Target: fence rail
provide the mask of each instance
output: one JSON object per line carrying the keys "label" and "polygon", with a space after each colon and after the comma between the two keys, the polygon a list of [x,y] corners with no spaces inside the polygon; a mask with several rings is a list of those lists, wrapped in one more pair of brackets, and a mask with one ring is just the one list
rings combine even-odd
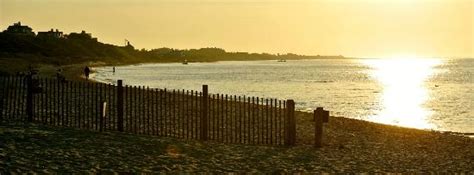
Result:
{"label": "fence rail", "polygon": [[293,100],[266,99],[257,97],[240,96],[224,94],[208,94],[207,85],[203,85],[203,91],[158,89],[141,86],[124,86],[120,79],[116,85],[88,82],[60,81],[55,79],[35,78],[28,76],[9,76],[0,78],[1,99],[0,104],[0,121],[7,120],[17,120],[100,131],[115,131],[189,139],[210,140],[226,143],[283,145],[295,145],[296,131],[294,115],[294,104]]}

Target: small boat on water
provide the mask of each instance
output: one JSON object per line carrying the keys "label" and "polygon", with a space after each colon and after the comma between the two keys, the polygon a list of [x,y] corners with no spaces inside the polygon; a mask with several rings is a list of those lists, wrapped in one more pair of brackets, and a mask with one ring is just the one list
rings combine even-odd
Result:
{"label": "small boat on water", "polygon": [[189,62],[185,59],[182,63],[182,64],[187,65],[188,63]]}
{"label": "small boat on water", "polygon": [[280,59],[276,62],[286,62],[286,60],[284,59]]}

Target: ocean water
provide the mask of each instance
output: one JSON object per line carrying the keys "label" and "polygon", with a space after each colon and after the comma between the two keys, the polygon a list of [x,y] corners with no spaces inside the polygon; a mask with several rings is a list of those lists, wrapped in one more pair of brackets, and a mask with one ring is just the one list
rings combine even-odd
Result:
{"label": "ocean water", "polygon": [[320,106],[331,111],[331,115],[365,120],[382,123],[417,128],[470,133],[474,133],[474,111],[473,107],[474,95],[474,59],[318,59],[316,60],[290,60],[286,62],[268,61],[231,61],[208,63],[191,63],[187,65],[177,63],[133,65],[116,67],[116,73],[112,72],[112,67],[96,67],[93,79],[108,83],[115,83],[117,79],[122,79],[126,85],[143,85],[158,88],[200,90],[203,84],[209,85],[209,92],[237,95],[255,96],[267,98],[290,99],[295,100],[297,110],[306,111],[311,111]]}

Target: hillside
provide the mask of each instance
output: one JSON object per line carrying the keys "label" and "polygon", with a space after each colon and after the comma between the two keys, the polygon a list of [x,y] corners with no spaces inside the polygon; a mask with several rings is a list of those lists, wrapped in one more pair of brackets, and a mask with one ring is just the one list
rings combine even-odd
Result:
{"label": "hillside", "polygon": [[292,54],[291,53],[280,55],[261,53],[235,52],[228,52],[223,49],[217,48],[185,49],[162,48],[147,50],[134,48],[129,42],[124,46],[120,46],[99,42],[97,38],[92,37],[92,34],[86,32],[65,34],[57,30],[34,33],[30,27],[22,25],[20,22],[8,27],[8,29],[0,33],[0,62],[4,65],[0,67],[0,72],[11,72],[11,61],[15,61],[15,66],[44,64],[57,66],[62,65],[80,64],[94,62],[101,62],[107,64],[130,64],[148,62],[182,62],[186,60],[189,62],[206,62],[232,60],[277,60],[329,58],[342,58],[342,56],[307,56]]}
{"label": "hillside", "polygon": [[44,63],[61,64],[81,63],[87,61],[95,61],[128,63],[143,62],[180,62],[186,59],[191,62],[197,62],[231,60],[253,60],[304,59],[319,58],[322,56],[307,56],[292,54],[277,55],[264,53],[227,52],[223,49],[217,48],[186,49],[185,50],[168,48],[161,48],[149,50],[137,50],[132,45],[122,46],[118,46],[99,42],[95,39],[86,35],[73,33],[69,34],[67,38],[41,37],[26,35],[11,34],[6,32],[0,33],[0,57],[7,58],[21,58]]}

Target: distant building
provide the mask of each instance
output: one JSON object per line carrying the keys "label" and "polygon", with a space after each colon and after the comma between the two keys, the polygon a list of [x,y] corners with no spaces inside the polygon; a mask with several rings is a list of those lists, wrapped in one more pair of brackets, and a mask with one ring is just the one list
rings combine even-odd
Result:
{"label": "distant building", "polygon": [[64,38],[63,32],[60,32],[57,28],[56,30],[52,29],[50,31],[42,32],[38,32],[38,37],[51,38]]}
{"label": "distant building", "polygon": [[26,35],[30,35],[34,36],[35,34],[29,26],[25,26],[21,25],[21,22],[17,22],[19,23],[15,23],[7,28],[4,32],[4,33],[17,34]]}
{"label": "distant building", "polygon": [[80,33],[70,33],[70,34],[66,36],[66,38],[71,39],[87,40],[92,40],[97,41],[97,38],[93,38],[91,34],[92,33],[86,33],[84,30]]}

